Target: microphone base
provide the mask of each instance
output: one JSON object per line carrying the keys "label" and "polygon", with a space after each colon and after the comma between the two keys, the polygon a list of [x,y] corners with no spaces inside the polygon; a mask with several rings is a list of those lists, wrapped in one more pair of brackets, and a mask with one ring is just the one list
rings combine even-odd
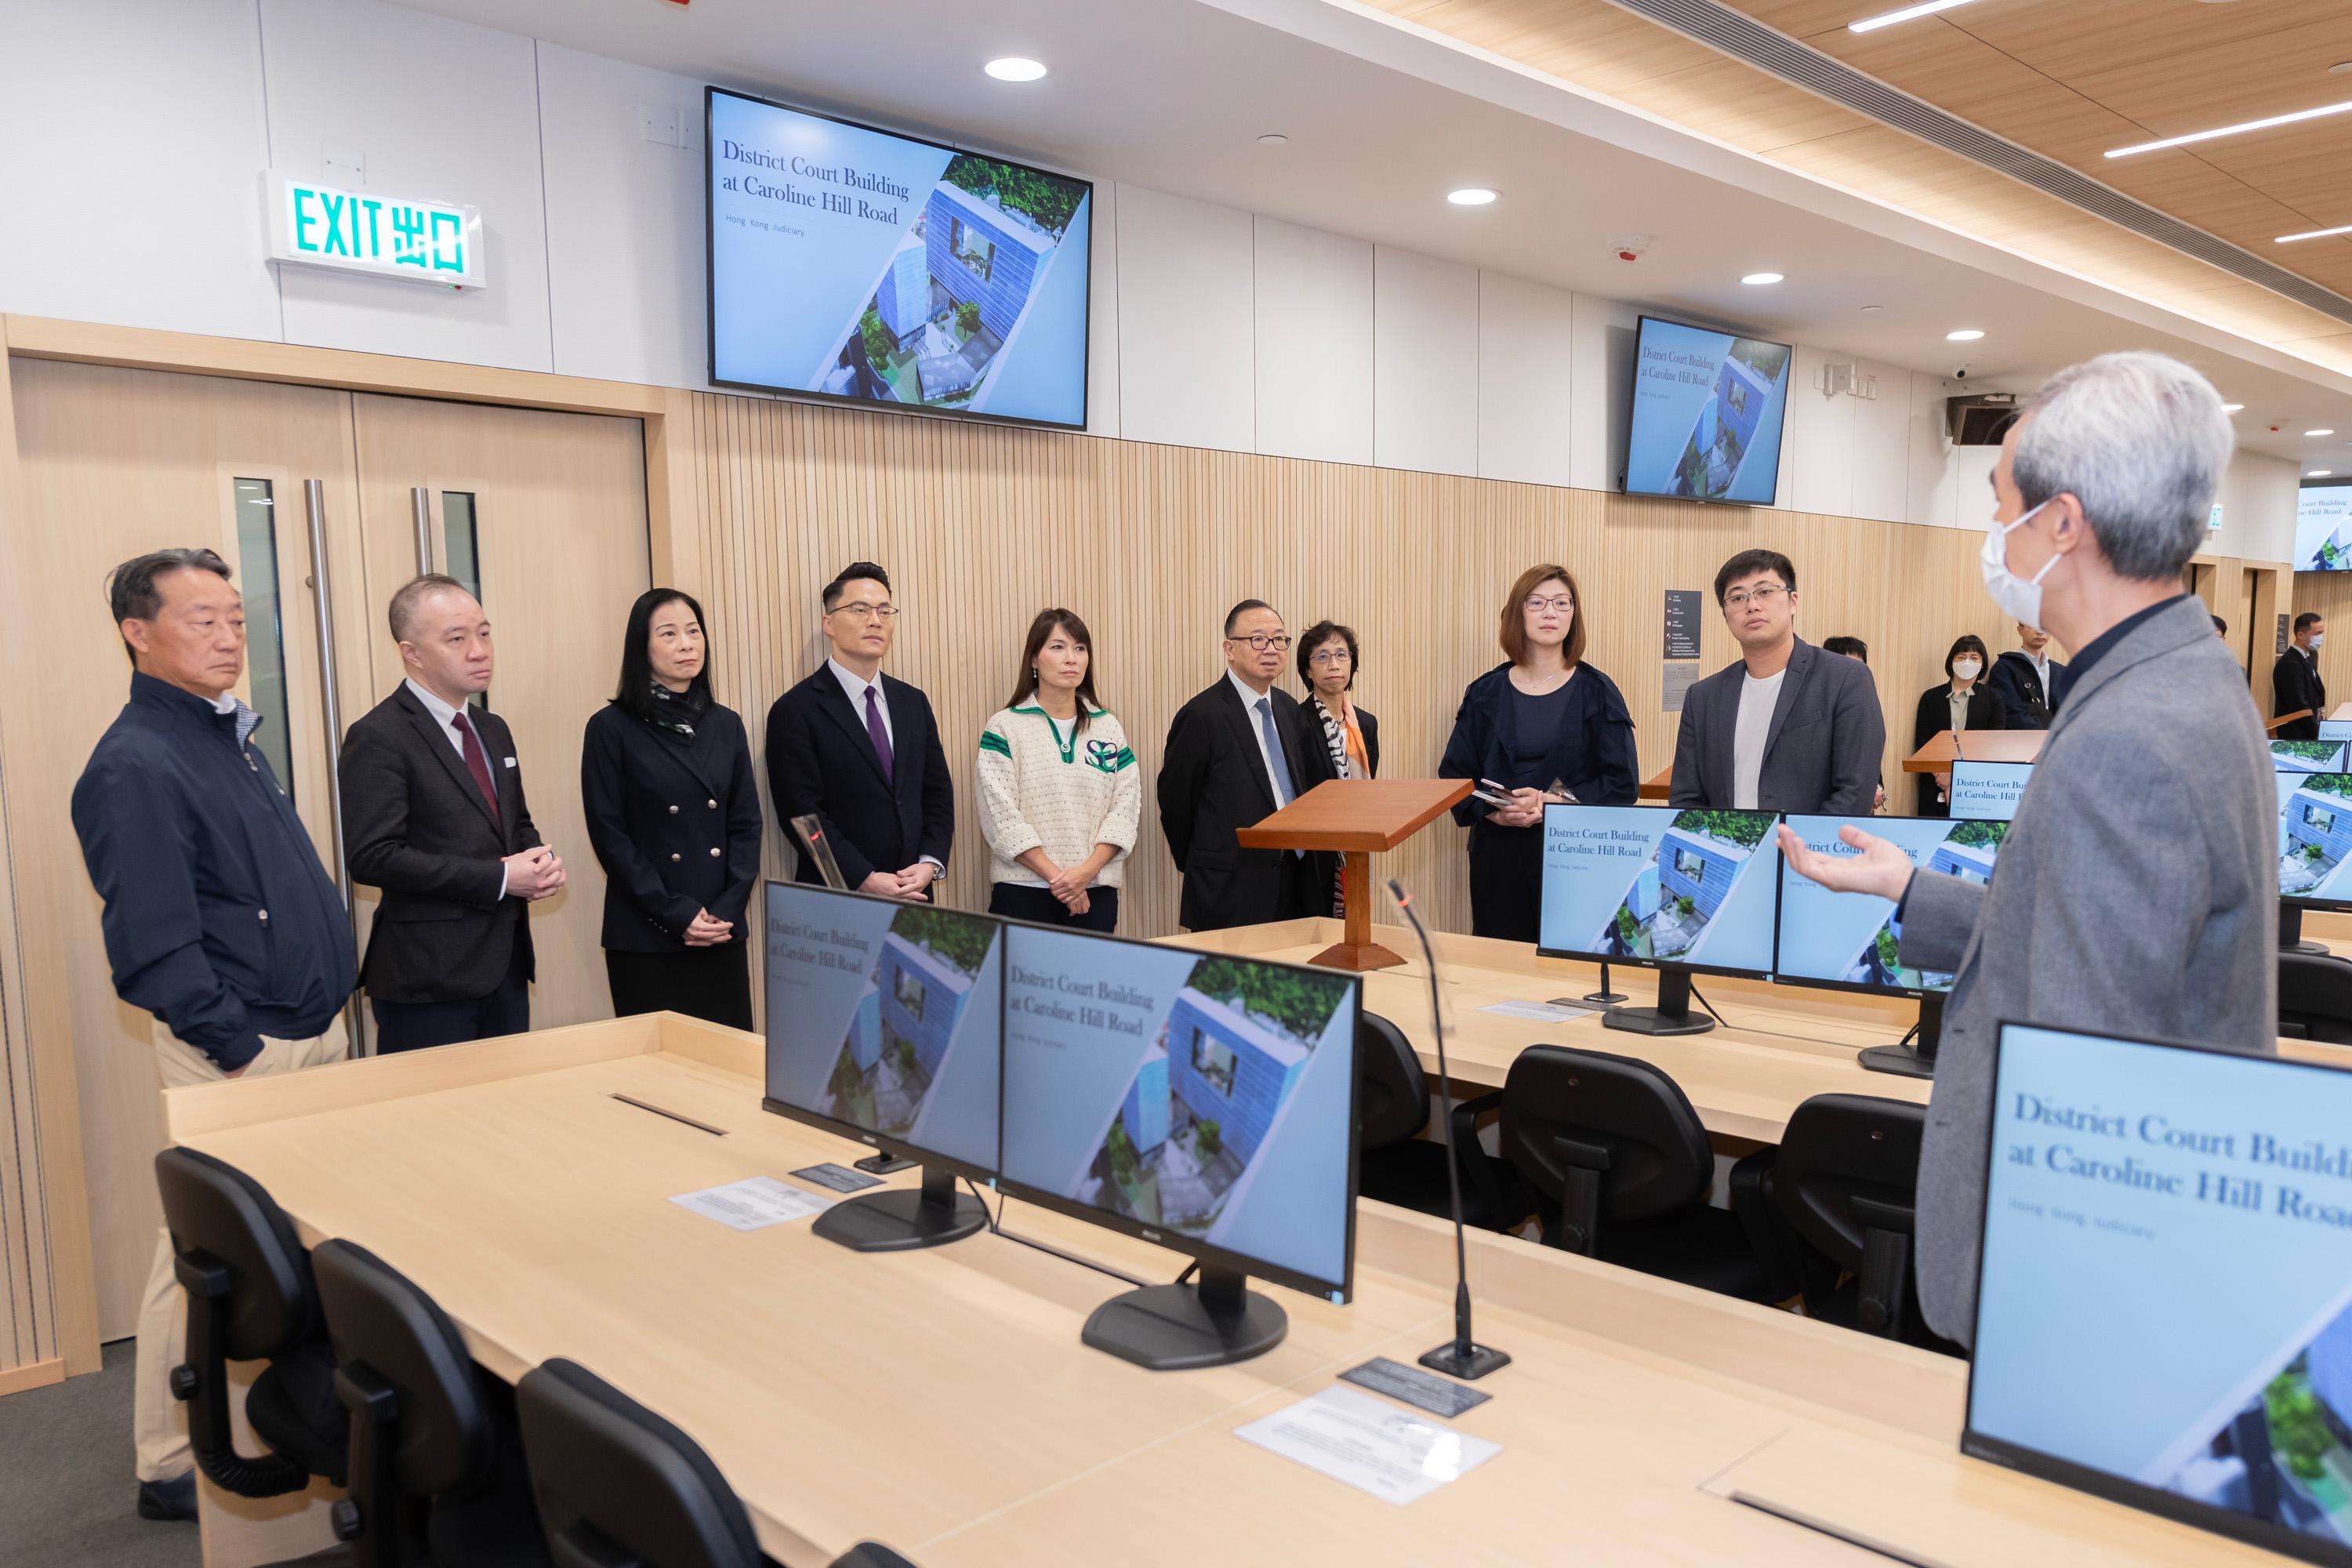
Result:
{"label": "microphone base", "polygon": [[1455,1341],[1450,1340],[1418,1357],[1420,1365],[1437,1373],[1464,1381],[1474,1381],[1511,1363],[1510,1354],[1496,1348],[1473,1342],[1465,1355]]}

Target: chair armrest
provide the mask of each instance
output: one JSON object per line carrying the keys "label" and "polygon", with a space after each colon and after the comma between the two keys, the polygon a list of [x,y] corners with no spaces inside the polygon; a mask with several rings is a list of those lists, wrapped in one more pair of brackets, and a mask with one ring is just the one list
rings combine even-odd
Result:
{"label": "chair armrest", "polygon": [[1497,1090],[1453,1105],[1448,1131],[1457,1166],[1469,1191],[1465,1196],[1475,1197],[1495,1229],[1503,1230],[1525,1216],[1525,1207],[1514,1215],[1507,1194],[1511,1173],[1505,1163],[1485,1153],[1478,1138],[1478,1122],[1498,1112],[1504,1096]]}
{"label": "chair armrest", "polygon": [[1752,1251],[1763,1268],[1773,1300],[1784,1300],[1802,1289],[1801,1244],[1774,1210],[1769,1183],[1779,1155],[1777,1146],[1769,1145],[1754,1150],[1735,1163],[1727,1177],[1729,1205]]}

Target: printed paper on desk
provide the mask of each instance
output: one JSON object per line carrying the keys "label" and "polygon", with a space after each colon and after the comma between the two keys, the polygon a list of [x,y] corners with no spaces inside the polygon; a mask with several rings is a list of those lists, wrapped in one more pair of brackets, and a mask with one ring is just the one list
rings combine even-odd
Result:
{"label": "printed paper on desk", "polygon": [[728,1184],[673,1196],[669,1201],[742,1232],[812,1215],[830,1206],[832,1200],[786,1184],[771,1176],[757,1176]]}
{"label": "printed paper on desk", "polygon": [[1333,1387],[1234,1430],[1239,1437],[1397,1505],[1410,1504],[1501,1452],[1501,1444],[1464,1435],[1450,1426],[1414,1415],[1375,1397],[1346,1388]]}
{"label": "printed paper on desk", "polygon": [[1511,1017],[1549,1023],[1563,1023],[1591,1015],[1596,1009],[1560,1005],[1549,1003],[1507,1000],[1482,1006],[1479,1011]]}

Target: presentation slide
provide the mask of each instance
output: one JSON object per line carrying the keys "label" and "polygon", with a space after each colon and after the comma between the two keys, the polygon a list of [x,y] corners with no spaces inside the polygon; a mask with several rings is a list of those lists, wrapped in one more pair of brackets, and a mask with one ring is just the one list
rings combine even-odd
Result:
{"label": "presentation slide", "polygon": [[[1906,992],[1948,991],[1954,975],[1899,963],[1900,928],[1894,901],[1864,894],[1832,892],[1789,868],[1783,861],[1780,873],[1780,900],[1775,971],[1779,978]],[[2009,825],[2003,820],[1790,816],[1785,822],[1810,848],[1825,855],[1849,858],[1859,853],[1839,838],[1840,830],[1848,825],[1900,847],[1916,868],[1988,882]]]}
{"label": "presentation slide", "polygon": [[2315,902],[2352,902],[2352,875],[2344,865],[2352,855],[2352,773],[2306,773],[2281,771],[2274,774],[2279,802],[2279,837],[2280,896]]}
{"label": "presentation slide", "polygon": [[1776,499],[1778,468],[1791,353],[1790,346],[1643,317],[1639,324],[1625,479],[1626,493],[1769,505]]}
{"label": "presentation slide", "polygon": [[2279,773],[2338,773],[2346,772],[2347,744],[2343,739],[2327,738],[2315,741],[2271,741],[2270,746],[2274,770]]}
{"label": "presentation slide", "polygon": [[1243,1256],[1320,1283],[1336,1296],[1346,1289],[1358,982],[1342,974],[1023,926],[1007,926],[1003,1175],[1009,1182]]}
{"label": "presentation slide", "polygon": [[2307,486],[2299,490],[2294,563],[2296,571],[2334,571],[2352,569],[2352,485]]}
{"label": "presentation slide", "polygon": [[2254,1057],[2139,1044],[2011,1024],[2000,1042],[1969,1430],[2340,1548],[2352,1541],[2352,1073]]}
{"label": "presentation slide", "polygon": [[2323,719],[2318,723],[2319,740],[2324,741],[2352,742],[2352,720],[2336,720]]}
{"label": "presentation slide", "polygon": [[796,884],[769,883],[765,923],[767,1003],[766,1095],[785,1104],[988,1171],[996,1167],[1002,979],[998,944],[1004,927],[983,917]]}
{"label": "presentation slide", "polygon": [[1779,818],[1768,812],[1677,810],[1671,807],[1554,805],[1545,810],[1539,949],[1549,952],[1657,962],[1758,974],[1770,972],[1779,852],[1770,832]]}
{"label": "presentation slide", "polygon": [[709,113],[712,377],[717,382],[1076,426],[1085,424],[1090,198],[1087,183],[713,90]]}
{"label": "presentation slide", "polygon": [[1951,818],[2006,822],[2011,820],[2032,774],[2031,763],[1970,762],[1959,759],[1952,765],[1949,809]]}

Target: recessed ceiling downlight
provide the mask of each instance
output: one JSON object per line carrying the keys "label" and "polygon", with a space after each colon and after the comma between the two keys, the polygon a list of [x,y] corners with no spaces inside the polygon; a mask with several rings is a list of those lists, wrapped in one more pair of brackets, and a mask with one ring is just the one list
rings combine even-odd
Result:
{"label": "recessed ceiling downlight", "polygon": [[1481,206],[1493,204],[1497,198],[1497,192],[1490,188],[1474,186],[1458,188],[1449,192],[1446,198],[1450,204],[1462,206]]}
{"label": "recessed ceiling downlight", "polygon": [[985,75],[1002,81],[1022,83],[1034,81],[1047,75],[1047,68],[1041,62],[1023,57],[1003,57],[988,61],[984,67]]}

